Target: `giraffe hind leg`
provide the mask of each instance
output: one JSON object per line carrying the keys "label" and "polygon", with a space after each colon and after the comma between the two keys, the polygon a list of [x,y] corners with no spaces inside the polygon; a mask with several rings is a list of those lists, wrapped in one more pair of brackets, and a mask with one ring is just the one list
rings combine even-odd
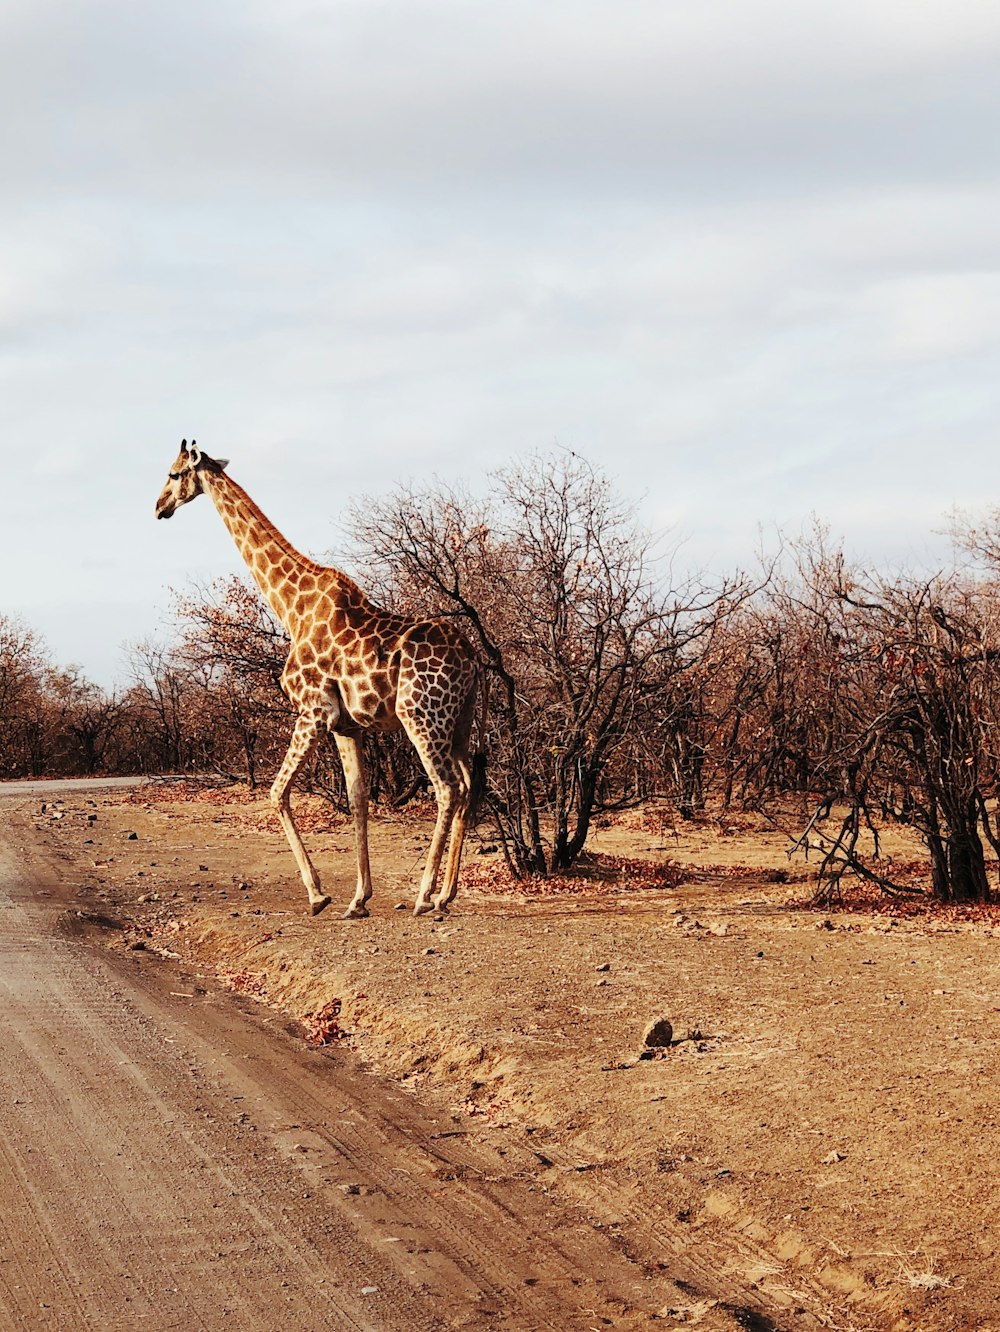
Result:
{"label": "giraffe hind leg", "polygon": [[[421,706],[411,696],[406,707],[398,706],[397,713],[434,787],[437,800],[437,817],[425,867],[414,908],[415,916],[446,908],[455,891],[469,794],[468,744],[472,720],[473,695],[468,693],[450,716],[435,716],[441,711],[440,703],[433,707],[424,699]],[[436,891],[442,861],[447,847],[449,854],[441,893]]]}
{"label": "giraffe hind leg", "polygon": [[[458,874],[469,796],[468,766],[456,756],[449,755],[445,760],[427,764],[435,787],[438,809],[436,822],[420,887],[414,909],[414,915],[446,910],[457,889]],[[438,880],[446,849],[448,854],[441,891],[437,892]]]}
{"label": "giraffe hind leg", "polygon": [[471,770],[467,755],[456,753],[454,757],[460,774],[460,781],[454,815],[452,820],[442,887],[434,903],[438,910],[445,911],[455,896],[458,886],[460,866],[469,810],[471,789]]}
{"label": "giraffe hind leg", "polygon": [[437,799],[437,817],[426,864],[414,908],[414,915],[425,914],[436,910],[436,904],[433,900],[442,860],[456,812],[458,792],[456,783],[448,780],[437,770],[432,773]]}
{"label": "giraffe hind leg", "polygon": [[472,795],[472,770],[470,758],[470,741],[477,693],[473,687],[467,696],[459,715],[452,740],[451,765],[457,780],[456,806],[451,826],[442,887],[435,900],[435,908],[445,912],[457,893],[461,859]]}

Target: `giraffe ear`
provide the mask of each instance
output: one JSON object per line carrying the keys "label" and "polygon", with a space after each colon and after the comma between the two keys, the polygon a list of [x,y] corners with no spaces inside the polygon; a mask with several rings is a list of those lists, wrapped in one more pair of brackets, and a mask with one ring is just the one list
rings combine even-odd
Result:
{"label": "giraffe ear", "polygon": [[202,451],[196,446],[196,441],[192,440],[190,448],[188,452],[193,466],[198,467],[202,460]]}
{"label": "giraffe ear", "polygon": [[187,455],[188,451],[186,438],[181,441],[180,452],[183,455]]}
{"label": "giraffe ear", "polygon": [[217,467],[221,470],[225,470],[228,465],[230,460],[226,458],[215,459]]}

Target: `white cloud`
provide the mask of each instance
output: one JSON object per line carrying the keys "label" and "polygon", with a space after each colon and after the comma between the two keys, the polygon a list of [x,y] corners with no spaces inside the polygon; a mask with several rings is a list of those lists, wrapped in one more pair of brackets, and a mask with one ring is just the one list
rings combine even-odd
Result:
{"label": "white cloud", "polygon": [[[513,454],[559,441],[605,464],[654,516],[677,519],[693,561],[747,559],[759,522],[797,525],[813,509],[875,552],[921,542],[934,514],[990,485],[999,394],[995,364],[1000,295],[998,85],[1000,10],[977,0],[850,0],[837,6],[754,0],[665,5],[659,0],[515,0],[504,6],[421,0],[124,5],[123,0],[7,4],[0,25],[0,87],[11,132],[0,141],[5,190],[0,212],[0,419],[11,513],[0,531],[0,559],[33,550],[9,599],[47,630],[57,651],[109,675],[118,639],[149,632],[169,584],[236,565],[231,544],[207,505],[155,526],[151,506],[181,434],[233,458],[233,470],[296,542],[322,551],[349,496],[429,474],[477,476]],[[95,606],[92,642],[71,601]]]}
{"label": "white cloud", "polygon": [[881,337],[891,358],[906,361],[939,362],[987,351],[1000,352],[1000,271],[911,275],[874,284],[867,294],[865,313]]}

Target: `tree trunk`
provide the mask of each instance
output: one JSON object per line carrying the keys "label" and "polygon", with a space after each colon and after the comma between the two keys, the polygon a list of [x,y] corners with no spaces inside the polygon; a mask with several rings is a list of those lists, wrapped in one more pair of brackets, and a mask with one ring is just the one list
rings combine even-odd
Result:
{"label": "tree trunk", "polygon": [[990,901],[991,895],[985,864],[983,848],[978,832],[974,828],[962,830],[949,836],[947,842],[948,873],[947,900],[954,902],[971,902],[984,903]]}

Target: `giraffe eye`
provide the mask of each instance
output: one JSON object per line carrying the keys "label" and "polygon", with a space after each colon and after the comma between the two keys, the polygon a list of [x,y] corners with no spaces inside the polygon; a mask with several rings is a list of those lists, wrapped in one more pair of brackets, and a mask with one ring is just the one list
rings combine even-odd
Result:
{"label": "giraffe eye", "polygon": [[180,472],[169,472],[169,479],[175,481],[181,479],[182,473]]}

